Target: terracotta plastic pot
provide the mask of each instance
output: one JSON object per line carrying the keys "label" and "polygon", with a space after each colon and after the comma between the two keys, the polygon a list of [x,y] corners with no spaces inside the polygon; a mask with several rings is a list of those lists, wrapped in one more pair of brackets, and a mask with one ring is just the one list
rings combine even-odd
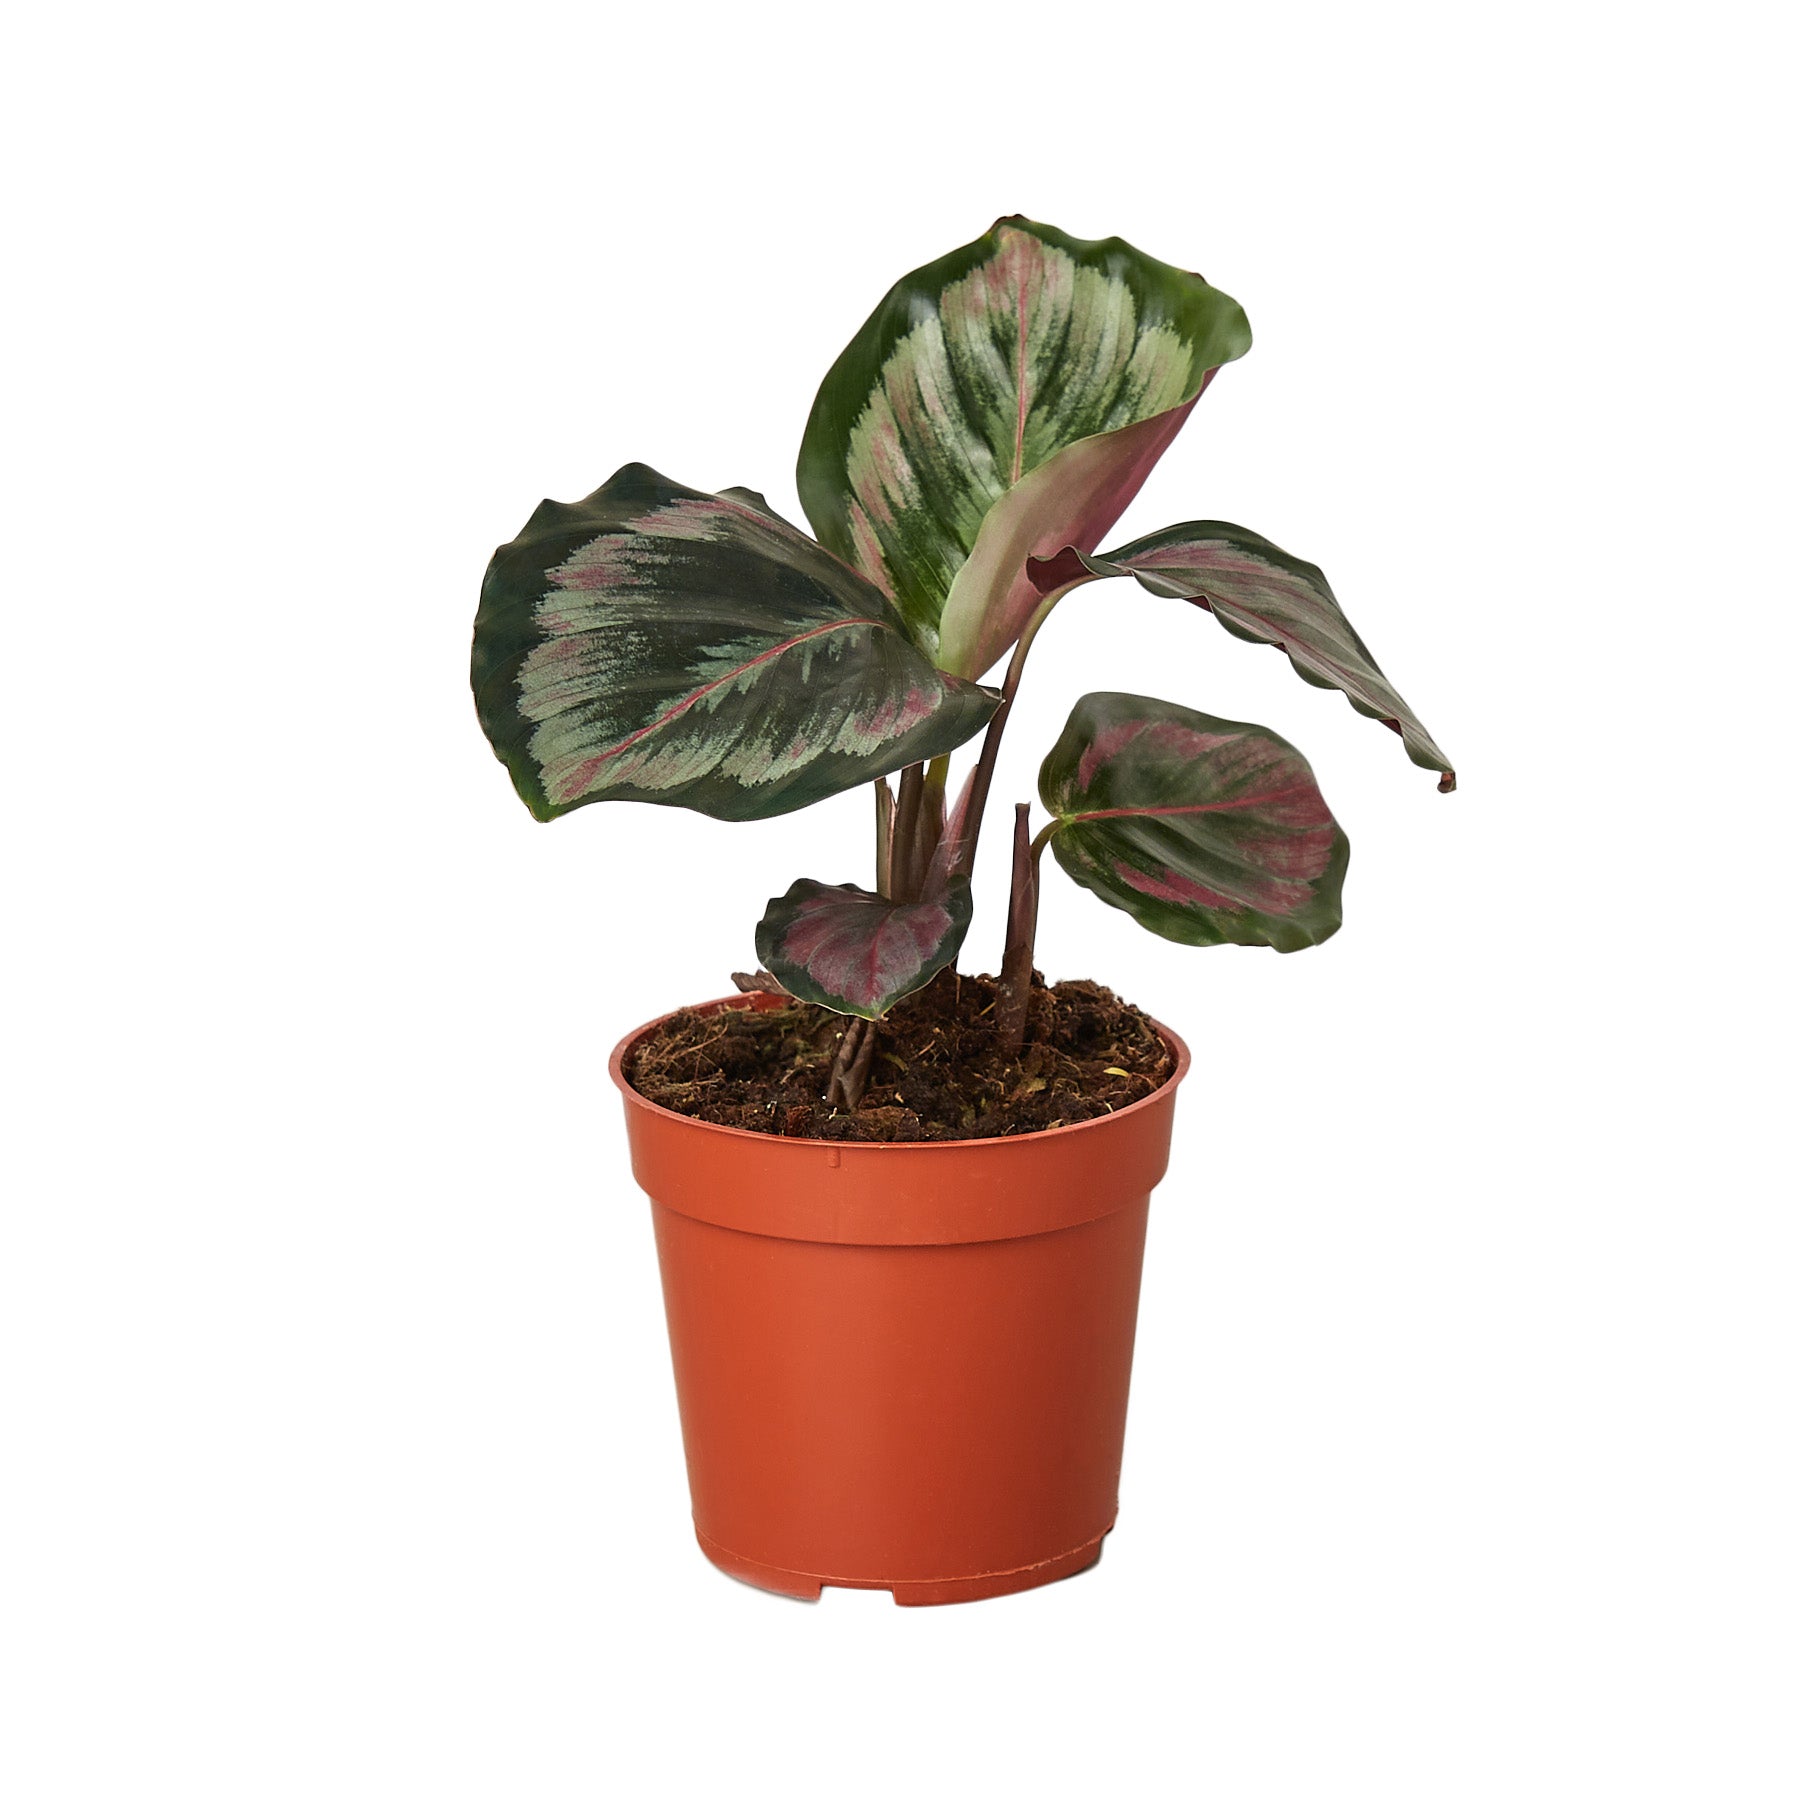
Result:
{"label": "terracotta plastic pot", "polygon": [[[623,1070],[648,1025],[619,1045],[610,1069],[624,1096],[634,1176],[651,1197],[696,1529],[704,1554],[732,1576],[783,1593],[817,1599],[823,1585],[889,1589],[903,1606],[973,1600],[1030,1588],[1089,1567],[1114,1524],[1149,1194],[1166,1169],[1176,1089],[1189,1064],[1186,1046],[1160,1026],[1177,1059],[1172,1078],[1147,1098],[1099,1120],[1018,1137],[954,1143],[875,1145],[781,1138],[698,1122],[654,1105],[629,1086]],[[713,1007],[768,1005],[768,996],[746,994]]]}

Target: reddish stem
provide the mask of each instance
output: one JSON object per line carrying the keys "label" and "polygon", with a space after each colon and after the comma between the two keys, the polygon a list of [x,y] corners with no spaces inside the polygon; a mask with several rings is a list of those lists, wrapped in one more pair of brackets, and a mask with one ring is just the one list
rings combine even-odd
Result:
{"label": "reddish stem", "polygon": [[901,772],[898,798],[890,842],[889,898],[903,902],[918,898],[918,843],[925,785],[925,766],[920,763],[908,766]]}
{"label": "reddish stem", "polygon": [[1004,731],[1033,639],[1054,606],[1068,590],[1067,586],[1046,596],[1025,626],[1013,650],[1003,684],[1001,702],[988,724],[978,760],[970,780],[965,827],[956,862],[949,874],[971,874],[985,808]]}
{"label": "reddish stem", "polygon": [[1012,879],[1005,942],[995,1014],[1001,1049],[1014,1057],[1023,1050],[1035,956],[1035,931],[1038,911],[1037,860],[1031,838],[1028,803],[1016,805],[1012,855]]}
{"label": "reddish stem", "polygon": [[858,1107],[866,1089],[879,1027],[876,1021],[864,1020],[861,1037],[855,1056],[841,1083],[847,1109],[854,1111]]}

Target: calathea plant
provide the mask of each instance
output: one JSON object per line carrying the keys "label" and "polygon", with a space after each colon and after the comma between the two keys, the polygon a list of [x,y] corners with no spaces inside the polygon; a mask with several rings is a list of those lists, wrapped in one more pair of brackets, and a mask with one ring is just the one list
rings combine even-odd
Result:
{"label": "calathea plant", "polygon": [[[472,680],[480,721],[528,807],[542,821],[603,799],[679,805],[730,821],[771,817],[873,782],[877,847],[873,888],[802,879],[769,905],[755,936],[763,965],[786,992],[850,1016],[826,1097],[854,1107],[869,1067],[874,1020],[953,962],[971,919],[970,879],[1000,742],[1033,640],[1061,599],[1082,583],[1129,576],[1152,593],[1206,608],[1232,636],[1282,649],[1298,673],[1398,732],[1410,758],[1454,787],[1452,767],[1366,650],[1318,569],[1239,526],[1211,521],[1178,524],[1101,554],[1097,549],[1219,369],[1250,348],[1242,308],[1200,277],[1153,260],[1117,239],[1088,242],[1012,217],[894,286],[824,379],[802,441],[797,480],[811,538],[745,488],[702,494],[634,463],[578,504],[545,502],[489,566],[475,627]],[[1301,754],[1274,732],[1138,695],[1096,692],[1080,699],[1041,768],[1042,829],[1017,806],[999,1027],[1015,1049],[1025,1032],[1041,854],[1047,844],[1072,879],[1161,935],[1185,943],[1314,946],[1337,929],[1348,845]],[[950,803],[950,754],[982,732],[979,755]],[[1006,659],[1000,688],[981,684]]]}

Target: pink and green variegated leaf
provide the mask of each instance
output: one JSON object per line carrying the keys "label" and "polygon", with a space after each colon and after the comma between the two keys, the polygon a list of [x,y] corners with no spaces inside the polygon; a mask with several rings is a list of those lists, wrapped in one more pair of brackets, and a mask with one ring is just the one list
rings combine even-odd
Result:
{"label": "pink and green variegated leaf", "polygon": [[518,539],[496,551],[484,582],[473,647],[472,683],[482,727],[532,813],[543,821],[590,802],[623,799],[684,806],[726,820],[756,819],[785,813],[962,744],[986,723],[999,697],[937,669],[917,648],[889,598],[745,490],[700,494],[634,463],[578,505],[543,502]]}
{"label": "pink and green variegated leaf", "polygon": [[809,880],[796,881],[786,895],[771,901],[755,937],[760,960],[792,995],[839,1012],[875,1020],[900,999],[919,988],[953,961],[970,923],[972,905],[968,880],[959,876],[933,899],[899,903],[851,885],[831,886]]}
{"label": "pink and green variegated leaf", "polygon": [[987,672],[1017,637],[1038,602],[1024,560],[1072,545],[1091,550],[1129,503],[1216,368],[1249,349],[1249,327],[1238,304],[1196,276],[1151,259],[1117,238],[1087,242],[1017,217],[897,283],[827,375],[809,418],[797,471],[802,504],[821,541],[891,595],[920,642],[945,669],[970,678]]}
{"label": "pink and green variegated leaf", "polygon": [[1285,652],[1295,670],[1310,683],[1344,692],[1357,711],[1384,722],[1400,736],[1413,763],[1439,773],[1439,791],[1450,792],[1457,786],[1453,767],[1382,671],[1340,608],[1322,572],[1242,527],[1213,520],[1176,525],[1096,557],[1073,547],[1031,565],[1034,587],[1046,595],[1095,578],[1132,574],[1151,593],[1190,601],[1212,613],[1229,633],[1248,641],[1273,645]]}
{"label": "pink and green variegated leaf", "polygon": [[1258,726],[1223,720],[1160,700],[1120,693],[1095,693],[1082,697],[1040,771],[1040,795],[1053,816],[1050,844],[1070,877],[1161,935],[1181,943],[1261,945],[1290,952],[1323,942],[1341,924],[1341,888],[1350,850],[1302,755],[1283,739]]}

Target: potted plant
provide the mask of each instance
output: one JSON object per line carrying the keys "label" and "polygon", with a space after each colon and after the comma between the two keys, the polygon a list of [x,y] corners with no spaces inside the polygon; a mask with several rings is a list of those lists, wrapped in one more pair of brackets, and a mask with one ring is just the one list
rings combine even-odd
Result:
{"label": "potted plant", "polygon": [[[476,623],[471,681],[482,728],[540,821],[607,799],[684,806],[726,820],[766,819],[870,782],[876,801],[871,886],[800,880],[766,907],[743,992],[633,1031],[614,1054],[638,1181],[651,1194],[698,1537],[716,1564],[764,1587],[817,1597],[822,1584],[888,1588],[902,1604],[971,1599],[1037,1585],[1092,1563],[1114,1518],[1148,1195],[1165,1169],[1174,1097],[1188,1057],[1176,1036],[1086,982],[1046,988],[1032,966],[1043,851],[1081,885],[1176,942],[1305,949],[1337,930],[1348,845],[1302,755],[1274,732],[1136,694],[1086,694],[1041,765],[1042,828],[1015,806],[1004,961],[993,981],[955,973],[997,753],[1034,638],[1075,586],[1129,575],[1152,593],[1206,608],[1233,636],[1282,649],[1298,673],[1398,732],[1409,757],[1454,787],[1450,765],[1352,630],[1319,569],[1230,523],[1182,523],[1101,554],[1098,547],[1218,370],[1250,347],[1243,310],[1214,286],[1114,239],[1086,242],[1016,216],[896,284],[828,373],[808,418],[797,474],[811,537],[746,488],[701,494],[634,463],[576,505],[545,502],[489,566]],[[951,800],[951,753],[980,736],[972,766]]]}

